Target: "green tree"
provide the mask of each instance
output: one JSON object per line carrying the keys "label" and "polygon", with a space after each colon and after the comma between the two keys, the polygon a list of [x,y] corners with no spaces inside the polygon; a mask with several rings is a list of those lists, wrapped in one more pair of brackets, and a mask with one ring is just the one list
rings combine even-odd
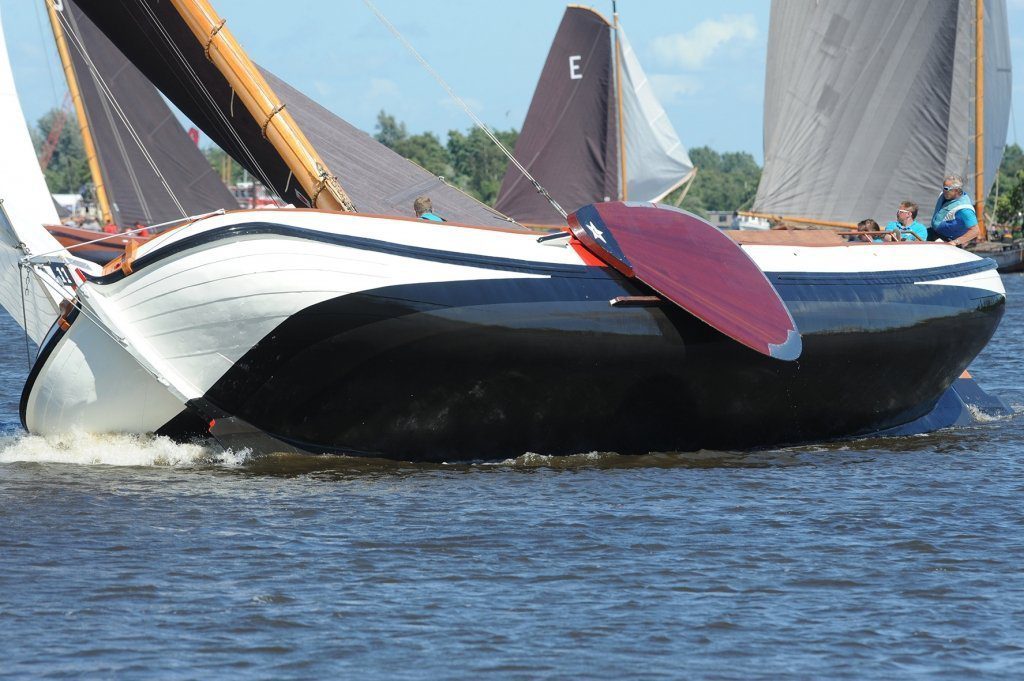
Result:
{"label": "green tree", "polygon": [[1005,192],[1000,194],[996,212],[996,221],[1001,224],[1012,226],[1015,230],[1024,226],[1024,169],[1018,171],[1006,184],[1010,186]]}
{"label": "green tree", "polygon": [[990,192],[987,198],[986,205],[987,212],[994,212],[995,221],[1002,224],[1021,225],[1021,215],[1024,210],[1024,187],[1021,186],[1024,181],[1024,152],[1018,144],[1011,144],[1005,148],[1002,160],[999,168],[995,187]]}
{"label": "green tree", "polygon": [[44,174],[48,188],[53,193],[77,193],[92,183],[84,147],[76,118],[73,113],[54,108],[50,110],[39,119],[32,134],[37,154],[41,154],[42,148],[56,124],[63,120],[63,126],[57,139],[57,143],[48,165],[44,170]]}
{"label": "green tree", "polygon": [[[745,210],[752,206],[762,171],[751,154],[744,152],[734,152],[720,153],[704,145],[690,150],[690,158],[699,171],[680,207],[705,217],[708,211],[722,211]],[[679,188],[667,197],[664,202],[674,204],[685,188]]]}
{"label": "green tree", "polygon": [[453,173],[448,152],[435,134],[428,132],[410,136],[404,123],[398,121],[391,115],[382,110],[377,116],[375,139],[404,157],[414,162],[435,175],[447,177]]}
{"label": "green tree", "polygon": [[225,171],[227,171],[227,180],[226,184],[237,184],[245,179],[245,172],[242,166],[236,162],[223,150],[215,146],[211,146],[202,151],[213,169],[225,180]]}
{"label": "green tree", "polygon": [[421,134],[408,136],[400,140],[392,147],[396,152],[437,176],[449,177],[452,173],[449,154],[447,148],[441,144],[439,139],[435,134],[427,132]]}
{"label": "green tree", "polygon": [[[474,127],[465,133],[457,130],[449,130],[447,145],[442,145],[440,139],[430,131],[410,136],[404,123],[382,110],[378,113],[374,138],[406,158],[416,163],[433,174],[444,177],[457,186],[484,203],[492,204],[496,197],[507,166],[507,159],[482,130]],[[506,131],[495,131],[495,136],[509,148],[513,148],[519,132],[511,129]]]}
{"label": "green tree", "polygon": [[382,109],[378,114],[376,126],[377,131],[374,136],[377,141],[393,149],[397,146],[396,145],[408,136],[405,124],[401,122],[397,122],[394,116],[388,114]]}
{"label": "green tree", "polygon": [[[454,182],[479,200],[490,205],[495,201],[508,164],[508,159],[481,129],[474,127],[466,135],[454,129],[449,131],[447,147],[454,172]],[[518,134],[514,129],[503,131],[493,130],[495,136],[510,150],[514,147]]]}

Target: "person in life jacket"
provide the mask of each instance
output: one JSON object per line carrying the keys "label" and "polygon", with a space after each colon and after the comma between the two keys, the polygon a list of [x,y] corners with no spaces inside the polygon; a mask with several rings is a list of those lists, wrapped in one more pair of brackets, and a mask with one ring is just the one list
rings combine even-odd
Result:
{"label": "person in life jacket", "polygon": [[936,204],[929,232],[929,238],[940,238],[960,248],[979,236],[980,230],[977,216],[971,198],[963,190],[963,178],[958,175],[949,175],[944,178],[941,194]]}
{"label": "person in life jacket", "polygon": [[432,212],[432,202],[430,198],[425,196],[415,198],[413,206],[417,218],[430,221],[443,222],[446,220]]}

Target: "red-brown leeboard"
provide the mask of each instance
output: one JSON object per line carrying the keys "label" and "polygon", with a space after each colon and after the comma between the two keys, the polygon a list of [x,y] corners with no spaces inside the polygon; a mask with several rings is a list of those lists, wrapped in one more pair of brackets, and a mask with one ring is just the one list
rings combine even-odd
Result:
{"label": "red-brown leeboard", "polygon": [[795,324],[784,302],[758,266],[737,243],[703,220],[680,210],[649,204],[607,202],[583,207],[568,217],[573,234],[587,249],[624,275],[638,280],[727,336],[763,354],[780,359],[792,360],[799,356],[802,344]]}

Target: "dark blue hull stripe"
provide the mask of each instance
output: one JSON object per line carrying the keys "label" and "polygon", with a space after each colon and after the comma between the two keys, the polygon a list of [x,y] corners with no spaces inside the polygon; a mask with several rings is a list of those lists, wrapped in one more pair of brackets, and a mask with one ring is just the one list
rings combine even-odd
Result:
{"label": "dark blue hull stripe", "polygon": [[[133,262],[132,271],[138,271],[177,254],[220,241],[248,236],[271,235],[308,240],[433,262],[531,274],[565,277],[596,277],[607,276],[606,267],[549,263],[418,247],[362,237],[338,234],[267,222],[251,222],[217,228],[187,237],[139,257]],[[880,272],[825,272],[821,273],[805,272],[765,273],[773,284],[798,283],[802,284],[839,285],[858,283],[875,284],[911,283],[967,275],[996,268],[995,262],[987,258],[979,261],[929,268]],[[119,270],[100,277],[90,277],[90,281],[101,285],[120,281],[125,275]]]}

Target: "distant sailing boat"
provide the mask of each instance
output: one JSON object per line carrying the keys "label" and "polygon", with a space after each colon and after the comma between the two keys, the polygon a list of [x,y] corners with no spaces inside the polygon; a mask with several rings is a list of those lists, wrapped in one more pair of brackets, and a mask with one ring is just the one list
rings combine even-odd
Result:
{"label": "distant sailing boat", "polygon": [[[513,154],[565,209],[571,211],[582,205],[609,200],[658,201],[693,177],[696,172],[687,152],[658,100],[615,14],[613,24],[591,8],[568,6],[555,36]],[[564,226],[564,221],[514,166],[508,167],[494,207],[524,224]]]}
{"label": "distant sailing boat", "polygon": [[775,0],[771,7],[764,120],[765,165],[752,211],[762,216],[780,216],[787,221],[849,226],[864,218],[891,219],[900,201],[910,200],[919,204],[921,222],[929,220],[945,174],[963,175],[982,223],[984,201],[1001,161],[1009,120],[1012,80],[1005,0],[862,0]]}
{"label": "distant sailing boat", "polygon": [[[101,220],[127,231],[137,223],[147,226],[162,224],[189,216],[238,207],[235,199],[151,83],[121,53],[75,4],[74,0],[64,0],[60,4],[46,2],[57,47],[82,134]],[[76,254],[102,264],[124,253],[124,244],[135,237],[121,236],[75,248]],[[57,224],[48,228],[63,245],[72,247],[101,237],[94,231]],[[142,146],[133,138],[139,136]]]}

